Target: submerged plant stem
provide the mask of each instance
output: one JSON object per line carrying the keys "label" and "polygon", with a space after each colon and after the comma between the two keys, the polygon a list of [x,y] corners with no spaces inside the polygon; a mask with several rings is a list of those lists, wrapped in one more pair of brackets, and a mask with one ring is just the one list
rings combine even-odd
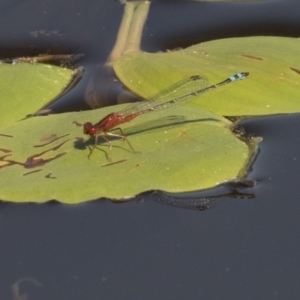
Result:
{"label": "submerged plant stem", "polygon": [[144,25],[148,15],[150,5],[150,1],[134,1],[132,2],[126,2],[125,5],[123,17],[120,26],[115,45],[110,54],[107,61],[106,65],[111,65],[120,57],[124,54],[129,52],[140,51],[141,38]]}

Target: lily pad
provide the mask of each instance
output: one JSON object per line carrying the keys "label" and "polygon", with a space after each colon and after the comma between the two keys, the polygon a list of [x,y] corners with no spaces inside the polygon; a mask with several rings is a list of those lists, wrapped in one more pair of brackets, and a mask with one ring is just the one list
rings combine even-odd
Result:
{"label": "lily pad", "polygon": [[182,50],[164,53],[129,53],[120,58],[114,65],[115,72],[124,85],[140,97],[147,98],[169,85],[184,78],[198,74],[207,78],[213,84],[217,83],[238,72],[249,72],[251,76],[247,80],[211,91],[194,98],[192,104],[198,104],[201,108],[209,110],[224,116],[244,116],[265,115],[300,112],[300,58],[299,54],[300,44],[300,39],[277,37],[248,37],[246,38],[233,38],[206,42]]}
{"label": "lily pad", "polygon": [[120,199],[129,198],[147,190],[161,190],[171,192],[183,192],[209,188],[236,178],[247,163],[252,153],[248,146],[234,135],[229,128],[231,122],[210,112],[185,106],[178,106],[156,114],[148,113],[121,127],[137,153],[132,152],[127,143],[119,139],[112,140],[112,163],[107,160],[108,143],[99,139],[98,146],[88,159],[89,149],[94,143],[93,138],[87,141],[79,124],[90,121],[94,123],[116,109],[115,107],[85,112],[29,118],[0,129],[0,150],[1,154],[0,167],[1,180],[0,185],[0,199],[19,202],[35,201],[42,202],[53,199],[68,203],[77,203],[101,197]]}
{"label": "lily pad", "polygon": [[0,127],[10,124],[24,118],[29,114],[36,112],[39,109],[47,104],[61,93],[66,88],[73,78],[74,72],[70,69],[58,67],[53,65],[34,63],[22,63],[12,64],[0,63],[0,92],[1,96],[0,101],[1,114],[0,123]]}

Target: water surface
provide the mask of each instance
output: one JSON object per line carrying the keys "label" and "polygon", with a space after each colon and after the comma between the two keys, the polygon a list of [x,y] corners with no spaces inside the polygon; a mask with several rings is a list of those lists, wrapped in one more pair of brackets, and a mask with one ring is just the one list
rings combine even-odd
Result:
{"label": "water surface", "polygon": [[[278,116],[248,120],[243,124],[247,132],[265,138],[260,147],[260,151],[248,179],[257,180],[255,188],[242,190],[256,195],[253,199],[233,199],[222,197],[215,200],[216,204],[213,208],[203,211],[177,208],[157,203],[154,196],[144,195],[137,201],[119,205],[103,200],[75,206],[69,206],[53,203],[40,205],[30,204],[17,205],[4,203],[0,204],[0,267],[3,275],[0,284],[1,299],[22,299],[16,294],[27,294],[28,300],[135,299],[190,299],[230,299],[237,300],[300,299],[299,281],[300,263],[299,255],[300,213],[299,188],[300,169],[299,114],[287,116]],[[123,9],[119,2],[109,1],[3,1],[0,5],[1,42],[0,58],[33,55],[44,53],[86,53],[80,62],[92,75],[96,65],[103,63],[113,45]],[[265,35],[300,36],[300,1],[277,0],[254,3],[208,3],[159,1],[153,2],[143,38],[143,49],[150,52],[188,46],[213,39],[238,36]],[[55,107],[58,112],[87,107],[82,100],[87,81],[87,77]]]}

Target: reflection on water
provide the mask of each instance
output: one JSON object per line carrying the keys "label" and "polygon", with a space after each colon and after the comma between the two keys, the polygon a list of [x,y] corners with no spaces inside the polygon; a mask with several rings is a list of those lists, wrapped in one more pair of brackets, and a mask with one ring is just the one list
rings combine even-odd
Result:
{"label": "reflection on water", "polygon": [[240,199],[255,199],[255,193],[243,193],[234,191],[226,194],[219,194],[219,195],[203,197],[199,196],[198,197],[184,196],[181,197],[177,195],[172,196],[161,192],[156,195],[155,200],[159,203],[175,207],[180,208],[195,210],[202,211],[213,208],[216,204],[219,198],[220,201],[225,198]]}

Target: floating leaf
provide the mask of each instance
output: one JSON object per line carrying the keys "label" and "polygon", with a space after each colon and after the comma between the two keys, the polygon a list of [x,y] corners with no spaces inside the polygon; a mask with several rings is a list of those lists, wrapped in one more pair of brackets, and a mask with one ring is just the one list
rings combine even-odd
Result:
{"label": "floating leaf", "polygon": [[1,110],[0,127],[10,124],[24,118],[29,114],[34,113],[39,109],[47,104],[61,93],[66,88],[73,78],[74,73],[71,69],[62,68],[52,65],[33,63],[24,63],[10,64],[0,63],[0,106]]}
{"label": "floating leaf", "polygon": [[107,197],[115,199],[128,198],[149,190],[162,190],[170,192],[183,192],[209,188],[236,178],[244,167],[252,153],[248,146],[234,135],[228,127],[232,124],[229,121],[210,112],[183,106],[178,106],[156,114],[148,113],[121,127],[134,149],[140,153],[133,153],[126,143],[119,139],[112,140],[112,162],[107,161],[108,144],[99,138],[99,145],[88,160],[89,149],[93,144],[93,139],[86,141],[79,124],[87,121],[96,122],[117,108],[113,107],[91,111],[30,118],[5,127],[0,130],[0,150],[1,154],[0,167],[1,180],[0,185],[0,199],[19,202],[32,201],[41,202],[54,199],[67,203],[76,203],[101,197]]}
{"label": "floating leaf", "polygon": [[218,114],[228,116],[241,116],[266,115],[282,113],[300,112],[300,58],[299,54],[300,44],[300,39],[277,37],[250,37],[248,38],[233,38],[206,42],[182,50],[164,53],[130,53],[120,58],[114,65],[115,72],[121,81],[132,91],[142,97],[147,98],[169,85],[183,78],[197,74],[207,77],[213,85],[238,72],[250,72],[250,76],[245,80],[201,95],[193,100],[193,104],[197,103],[204,109],[211,110]]}

